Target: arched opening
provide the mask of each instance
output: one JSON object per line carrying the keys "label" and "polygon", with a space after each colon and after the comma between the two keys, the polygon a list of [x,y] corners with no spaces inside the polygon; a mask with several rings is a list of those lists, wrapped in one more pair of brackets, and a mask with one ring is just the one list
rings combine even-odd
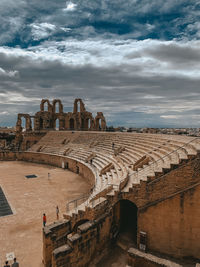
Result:
{"label": "arched opening", "polygon": [[73,232],[76,232],[78,227],[79,226],[89,221],[88,219],[83,219],[79,221],[74,225],[73,230]]}
{"label": "arched opening", "polygon": [[76,173],[79,174],[79,166],[76,166]]}
{"label": "arched opening", "polygon": [[34,118],[31,118],[31,127],[33,131],[34,129]]}
{"label": "arched opening", "polygon": [[55,113],[60,113],[60,104],[61,103],[57,102],[55,104]]}
{"label": "arched opening", "polygon": [[88,119],[88,124],[87,122],[88,129],[91,129],[91,119]]}
{"label": "arched opening", "polygon": [[43,129],[43,118],[40,117],[39,123],[40,127],[40,129]]}
{"label": "arched opening", "polygon": [[86,130],[91,129],[91,120],[92,119],[88,118],[86,120],[86,127],[84,128],[88,129]]}
{"label": "arched opening", "polygon": [[101,125],[102,121],[99,117],[96,121],[96,128],[97,130],[101,130]]}
{"label": "arched opening", "polygon": [[74,128],[74,119],[72,117],[69,121],[69,125],[71,130],[75,129]]}
{"label": "arched opening", "polygon": [[23,133],[25,130],[26,132],[26,118],[25,117],[21,117],[21,125]]}
{"label": "arched opening", "polygon": [[47,101],[43,103],[43,109],[44,111],[48,111],[48,102]]}
{"label": "arched opening", "polygon": [[128,200],[120,200],[115,204],[114,209],[114,224],[117,226],[119,233],[120,238],[132,243],[136,246],[137,244],[137,217],[138,209],[136,205],[132,202]]}
{"label": "arched opening", "polygon": [[80,112],[80,101],[77,101],[77,112]]}
{"label": "arched opening", "polygon": [[58,117],[55,121],[55,130],[59,130],[59,120]]}

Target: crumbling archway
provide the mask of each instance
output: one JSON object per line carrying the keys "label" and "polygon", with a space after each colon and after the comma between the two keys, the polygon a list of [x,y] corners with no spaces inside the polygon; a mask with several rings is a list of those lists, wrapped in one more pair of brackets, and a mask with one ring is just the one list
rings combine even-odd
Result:
{"label": "crumbling archway", "polygon": [[60,122],[59,118],[56,118],[54,124],[54,128],[55,130],[59,130],[60,126]]}
{"label": "crumbling archway", "polygon": [[90,118],[86,118],[86,127],[87,131],[89,129],[91,129],[92,123],[92,119]]}
{"label": "crumbling archway", "polygon": [[101,130],[102,129],[101,126],[102,122],[101,118],[97,118],[96,121],[96,130]]}
{"label": "crumbling archway", "polygon": [[23,116],[21,116],[21,125],[23,133],[25,130],[26,132],[26,118]]}
{"label": "crumbling archway", "polygon": [[98,112],[96,117],[95,118],[95,128],[98,132],[99,130],[104,131],[106,128],[106,121],[104,116],[102,112]]}
{"label": "crumbling archway", "polygon": [[[45,111],[52,112],[52,106],[49,101],[48,99],[42,99],[40,106],[40,111],[43,112]],[[45,108],[45,103],[47,106],[47,111]]]}
{"label": "crumbling archway", "polygon": [[137,233],[138,213],[138,209],[136,205],[132,202],[131,201],[122,199],[123,200],[120,200],[114,205],[113,210],[114,221],[115,225],[117,225],[119,233],[119,234],[123,235],[136,245],[137,245]]}
{"label": "crumbling archway", "polygon": [[19,113],[18,116],[17,124],[16,125],[17,129],[21,129],[21,131],[32,131],[32,123],[31,116],[28,114],[23,114]]}
{"label": "crumbling archway", "polygon": [[[83,99],[75,99],[74,104],[73,114],[74,113],[81,112],[85,112],[86,110],[85,111],[85,106],[82,100]],[[78,103],[80,103],[80,111],[78,111]]]}
{"label": "crumbling archway", "polygon": [[60,99],[54,99],[52,103],[53,105],[53,113],[63,113],[63,107],[62,103]]}

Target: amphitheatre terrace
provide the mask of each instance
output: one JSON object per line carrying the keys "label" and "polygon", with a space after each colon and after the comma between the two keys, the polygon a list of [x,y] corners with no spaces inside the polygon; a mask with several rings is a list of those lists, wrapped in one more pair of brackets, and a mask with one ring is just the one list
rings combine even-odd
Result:
{"label": "amphitheatre terrace", "polygon": [[[43,253],[42,260],[45,267],[81,267],[96,263],[102,252],[108,252],[113,243],[122,243],[127,251],[127,265],[132,266],[195,266],[200,260],[200,139],[186,136],[139,133],[106,132],[106,119],[100,111],[94,119],[91,113],[86,111],[82,100],[76,98],[73,113],[64,113],[61,101],[56,100],[51,104],[46,100],[42,100],[40,111],[33,116],[26,114],[19,114],[16,127],[15,149],[6,149],[0,153],[2,167],[9,161],[16,160],[25,164],[36,164],[40,166],[62,168],[62,178],[58,186],[60,174],[57,168],[55,174],[55,196],[52,187],[46,190],[51,190],[52,197],[58,198],[63,215],[61,219],[53,221],[52,212],[51,214],[52,223],[48,223],[43,229]],[[69,174],[73,171],[70,190],[77,193],[77,197],[70,196],[66,197],[65,189],[68,185],[63,176],[65,172]],[[13,193],[10,188],[7,193],[11,206],[15,209],[17,214],[15,203],[9,195]],[[26,130],[22,129],[22,117],[26,119]],[[59,121],[59,130],[56,130],[56,120]],[[49,107],[44,111],[44,105],[47,101]],[[59,109],[56,113],[56,103],[60,104]],[[76,107],[80,101],[80,111]],[[157,255],[149,258],[149,253]],[[34,122],[34,128],[31,124],[32,118]],[[167,258],[171,260],[163,260]]]}

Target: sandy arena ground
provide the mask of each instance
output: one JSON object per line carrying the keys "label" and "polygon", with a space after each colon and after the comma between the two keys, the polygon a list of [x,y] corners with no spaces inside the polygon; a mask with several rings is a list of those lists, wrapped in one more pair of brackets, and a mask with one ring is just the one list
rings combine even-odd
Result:
{"label": "sandy arena ground", "polygon": [[[43,266],[42,261],[42,217],[43,213],[46,213],[47,219],[47,224],[56,220],[56,205],[58,205],[60,210],[60,217],[65,211],[65,203],[89,191],[89,186],[83,178],[78,175],[66,170],[49,166],[15,161],[17,162],[0,162],[0,184],[5,194],[14,214],[9,216],[0,217],[0,266],[3,266],[6,253],[14,252],[20,264],[20,267],[39,267]],[[34,174],[38,176],[38,178],[28,179],[24,175]],[[50,179],[48,179],[48,171],[50,174]]]}

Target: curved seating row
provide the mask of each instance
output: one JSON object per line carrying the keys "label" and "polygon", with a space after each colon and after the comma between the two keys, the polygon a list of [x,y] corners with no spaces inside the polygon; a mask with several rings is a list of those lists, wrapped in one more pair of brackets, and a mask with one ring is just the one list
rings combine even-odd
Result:
{"label": "curved seating row", "polygon": [[[190,137],[169,135],[153,134],[123,133],[91,132],[49,131],[38,143],[32,146],[29,151],[62,155],[67,152],[67,156],[75,160],[85,162],[92,153],[95,155],[90,163],[95,170],[97,174],[96,186],[95,191],[97,193],[104,189],[111,184],[118,185],[129,175],[129,181],[122,191],[128,192],[129,188],[135,184],[139,184],[141,180],[146,181],[151,177],[152,180],[158,173],[162,174],[164,170],[170,170],[171,166],[179,164],[181,161],[186,160],[191,156],[196,155],[200,147],[199,140]],[[135,172],[134,167],[144,156],[149,158],[147,165],[141,166]],[[102,169],[112,163],[112,167],[105,173],[101,174]],[[116,151],[121,151],[117,153]]]}

